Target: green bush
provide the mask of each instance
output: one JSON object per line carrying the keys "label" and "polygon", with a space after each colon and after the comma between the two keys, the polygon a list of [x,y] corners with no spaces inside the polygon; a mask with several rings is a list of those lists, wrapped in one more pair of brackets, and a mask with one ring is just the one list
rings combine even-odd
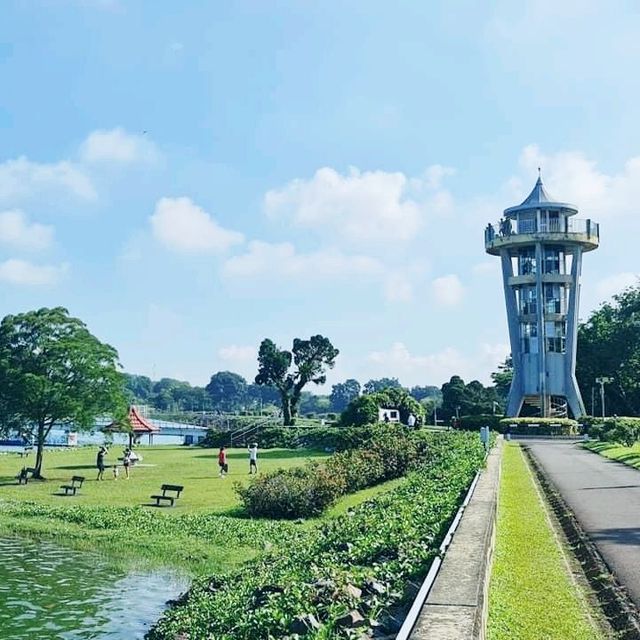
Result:
{"label": "green bush", "polygon": [[550,435],[561,436],[574,435],[578,434],[579,430],[577,421],[565,418],[539,418],[527,417],[525,418],[504,418],[499,421],[499,429],[503,432],[507,432],[514,435]]}
{"label": "green bush", "polygon": [[468,415],[460,417],[460,428],[463,430],[468,430],[477,431],[482,427],[489,426],[490,430],[500,430],[500,421],[502,420],[502,416],[490,414],[480,414],[478,415]]}
{"label": "green bush", "polygon": [[610,442],[616,442],[629,447],[633,446],[640,438],[640,418],[634,417],[615,417],[611,418],[594,418],[588,432],[591,437]]}
{"label": "green bush", "polygon": [[[226,576],[224,580],[213,578],[195,580],[189,593],[167,611],[161,621],[148,634],[148,640],[172,640],[186,636],[191,640],[254,640],[261,638],[306,637],[343,639],[367,636],[370,622],[378,624],[377,635],[392,634],[398,629],[386,625],[387,615],[409,599],[408,582],[419,582],[427,572],[465,491],[484,460],[484,452],[476,433],[429,433],[420,439],[428,443],[428,460],[399,487],[364,503],[344,515],[308,529],[299,527],[296,538],[239,571]],[[339,617],[356,608],[367,621],[356,637],[353,630],[338,625]],[[305,631],[303,622],[311,616],[317,621],[319,629]]]}
{"label": "green bush", "polygon": [[[251,441],[257,441],[261,449],[282,448],[299,448],[344,450],[359,446],[371,436],[373,425],[368,426],[348,428],[342,427],[285,427],[281,426],[263,427],[248,436]],[[230,432],[209,429],[202,446],[216,448],[222,446],[230,446]]]}
{"label": "green bush", "polygon": [[293,470],[280,470],[254,478],[248,486],[235,485],[236,490],[248,514],[255,517],[286,518],[292,519],[318,516],[341,496],[404,475],[424,457],[425,448],[421,440],[399,425],[381,425],[371,430],[372,435],[360,447],[335,454],[324,463],[311,463]]}
{"label": "green bush", "polygon": [[354,426],[361,426],[379,421],[379,408],[398,409],[402,423],[406,424],[409,416],[412,412],[417,418],[424,418],[424,407],[410,395],[405,388],[388,388],[378,392],[362,395],[352,400],[340,417],[340,424],[345,427]]}

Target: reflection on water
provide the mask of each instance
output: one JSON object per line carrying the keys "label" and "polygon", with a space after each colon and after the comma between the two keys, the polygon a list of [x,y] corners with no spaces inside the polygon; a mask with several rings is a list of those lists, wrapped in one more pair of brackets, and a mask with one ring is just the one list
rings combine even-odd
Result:
{"label": "reflection on water", "polygon": [[110,563],[107,558],[58,546],[46,541],[34,541],[16,538],[0,538],[0,639],[7,640],[58,639],[64,640],[111,639],[125,640],[142,638],[152,623],[160,616],[167,600],[173,598],[186,589],[188,582],[185,578],[165,571],[126,571]]}

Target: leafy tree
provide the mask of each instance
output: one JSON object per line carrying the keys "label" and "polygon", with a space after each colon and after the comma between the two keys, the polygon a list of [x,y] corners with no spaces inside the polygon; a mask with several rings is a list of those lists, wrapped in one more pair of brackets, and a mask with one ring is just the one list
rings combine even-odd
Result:
{"label": "leafy tree", "polygon": [[[592,313],[588,320],[579,326],[578,337],[576,375],[584,399],[591,398],[591,391],[597,377],[607,377],[612,380],[606,385],[606,409],[608,414],[633,416],[640,414],[640,285],[636,285],[613,297],[612,302],[605,303]],[[595,397],[599,399],[599,395],[596,391]]]}
{"label": "leafy tree", "polygon": [[340,383],[333,385],[330,397],[332,410],[338,413],[342,412],[349,404],[354,399],[360,395],[361,387],[359,382],[354,379],[347,379],[344,383]]}
{"label": "leafy tree", "polygon": [[280,396],[278,391],[275,387],[267,385],[262,386],[252,383],[247,386],[247,396],[249,403],[255,407],[261,407],[263,408],[270,405],[280,405]]}
{"label": "leafy tree", "polygon": [[412,397],[419,401],[426,399],[432,399],[436,401],[441,401],[442,395],[440,388],[436,386],[415,386],[410,389],[410,393]]}
{"label": "leafy tree", "polygon": [[330,397],[326,395],[315,394],[307,391],[303,391],[300,396],[299,411],[300,414],[313,413],[326,413],[330,411],[331,407]]}
{"label": "leafy tree", "polygon": [[341,415],[340,422],[342,426],[360,426],[379,422],[379,408],[399,409],[401,423],[406,423],[411,412],[417,417],[424,417],[424,408],[404,388],[390,387],[374,393],[361,395],[353,400]]}
{"label": "leafy tree", "polygon": [[397,378],[389,378],[385,377],[377,380],[372,379],[365,383],[363,390],[364,394],[374,393],[385,389],[392,388],[402,388],[401,384]]}
{"label": "leafy tree", "polygon": [[211,378],[206,390],[212,401],[214,407],[219,408],[225,411],[230,411],[238,409],[245,403],[247,392],[247,384],[245,379],[238,374],[227,371],[222,371],[214,374]]}
{"label": "leafy tree", "polygon": [[503,363],[498,366],[498,371],[492,373],[491,376],[496,394],[502,407],[505,406],[513,377],[513,366],[512,357],[508,356]]}
{"label": "leafy tree", "polygon": [[150,378],[146,376],[124,373],[125,387],[131,401],[136,402],[144,403],[148,402],[153,390],[153,383]]}
{"label": "leafy tree", "polygon": [[[266,339],[261,342],[258,356],[259,368],[258,374],[255,379],[255,383],[259,385],[268,385],[276,387],[279,391],[282,407],[284,425],[290,425],[294,424],[298,409],[301,393],[304,386],[310,382],[323,385],[326,380],[325,367],[332,368],[339,353],[327,338],[321,335],[315,335],[308,340],[294,339],[292,351],[282,350],[277,347],[273,341]],[[289,371],[292,364],[296,366],[294,371]]]}
{"label": "leafy tree", "polygon": [[494,387],[485,387],[479,381],[475,380],[465,384],[463,379],[458,376],[452,376],[449,382],[442,385],[442,405],[440,413],[444,419],[449,419],[455,416],[489,414],[493,413],[494,402],[498,402],[499,398]]}
{"label": "leafy tree", "polygon": [[34,477],[41,478],[45,439],[55,426],[72,425],[74,429],[85,430],[93,428],[97,416],[108,414],[121,421],[126,421],[127,405],[124,390],[124,376],[119,372],[118,354],[114,348],[99,341],[79,319],[71,317],[66,309],[58,307],[5,316],[0,324],[0,398],[3,414],[0,418],[0,425],[11,428],[19,425],[20,432],[34,439],[37,449]]}

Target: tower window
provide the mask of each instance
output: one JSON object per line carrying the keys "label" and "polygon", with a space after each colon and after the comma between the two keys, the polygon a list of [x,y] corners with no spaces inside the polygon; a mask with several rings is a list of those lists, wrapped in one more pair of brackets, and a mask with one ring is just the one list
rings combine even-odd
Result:
{"label": "tower window", "polygon": [[519,275],[535,275],[537,272],[537,267],[535,253],[535,249],[522,249],[518,255],[518,271]]}

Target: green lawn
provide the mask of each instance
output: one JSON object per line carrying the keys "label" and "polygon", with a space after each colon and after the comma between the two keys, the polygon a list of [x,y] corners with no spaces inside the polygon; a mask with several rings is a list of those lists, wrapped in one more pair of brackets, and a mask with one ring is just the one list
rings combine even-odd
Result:
{"label": "green lawn", "polygon": [[[96,448],[46,451],[43,471],[46,481],[31,481],[26,485],[18,485],[14,477],[22,467],[32,465],[35,457],[21,458],[15,454],[0,454],[0,535],[47,536],[77,548],[98,549],[128,562],[139,561],[173,565],[197,574],[223,572],[233,568],[273,545],[285,548],[300,532],[300,525],[285,521],[253,520],[241,516],[239,500],[233,488],[236,481],[244,484],[249,481],[247,452],[243,449],[232,449],[228,451],[229,475],[223,479],[218,476],[217,450],[196,448],[159,446],[139,448],[144,461],[132,469],[130,480],[125,480],[122,470],[115,481],[111,469],[107,468],[104,481],[97,481],[95,464]],[[258,465],[261,473],[281,468],[289,468],[326,457],[326,453],[304,450],[273,449],[260,452]],[[399,485],[405,479],[398,479],[343,497],[323,518],[330,518],[345,512],[348,508]],[[162,483],[184,485],[184,492],[174,508],[157,508],[150,506],[150,495],[158,492]],[[72,475],[86,476],[85,484],[76,496],[60,496],[59,486],[69,481]],[[116,463],[122,449],[113,447],[106,463]],[[305,528],[316,526],[319,519],[304,523]]]}
{"label": "green lawn", "polygon": [[[149,504],[149,496],[158,492],[163,483],[184,485],[184,492],[174,508],[163,510],[173,515],[202,510],[220,512],[228,511],[240,504],[233,488],[234,481],[248,483],[248,455],[245,449],[228,449],[229,476],[222,479],[218,476],[217,450],[171,446],[142,447],[136,451],[144,457],[142,463],[131,470],[131,479],[125,480],[122,465],[118,480],[113,479],[112,469],[108,466],[103,481],[98,482],[95,461],[97,448],[81,448],[73,450],[50,450],[45,453],[43,475],[47,478],[46,482],[31,481],[26,485],[18,486],[14,478],[22,467],[32,465],[35,459],[33,453],[26,459],[14,454],[0,455],[0,499],[34,500],[43,504],[56,504],[130,506]],[[263,472],[300,465],[311,459],[323,459],[326,453],[295,450],[274,449],[259,452],[259,470]],[[68,482],[73,475],[86,476],[85,484],[75,497],[59,496],[59,486]],[[116,464],[122,455],[122,447],[113,447],[104,461],[109,465]]]}
{"label": "green lawn", "polygon": [[584,443],[584,447],[603,456],[623,463],[636,468],[640,468],[640,442],[636,443],[633,447],[628,447],[615,443],[593,441]]}
{"label": "green lawn", "polygon": [[602,637],[590,618],[587,601],[571,578],[565,558],[547,518],[545,510],[519,445],[512,443],[505,445],[503,461],[497,525],[496,548],[490,586],[488,640],[594,640]]}

